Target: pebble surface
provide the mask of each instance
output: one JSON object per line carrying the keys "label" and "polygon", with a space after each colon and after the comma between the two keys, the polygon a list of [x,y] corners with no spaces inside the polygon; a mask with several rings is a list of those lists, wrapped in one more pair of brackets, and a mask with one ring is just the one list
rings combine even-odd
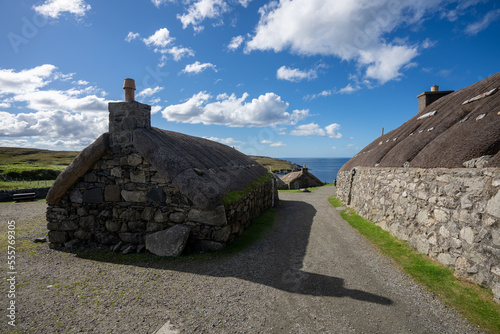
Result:
{"label": "pebble surface", "polygon": [[[225,256],[202,258],[164,258],[143,256],[119,255],[96,257],[48,249],[47,244],[34,244],[18,253],[17,315],[15,329],[2,320],[0,332],[39,333],[321,333],[480,333],[478,329],[415,283],[346,223],[326,200],[335,192],[335,187],[324,187],[310,193],[280,193],[281,203],[274,228],[262,239],[240,253]],[[20,235],[33,239],[46,232],[44,224],[45,202],[4,204],[0,206],[1,220],[15,219]],[[6,284],[0,288],[2,309],[7,304]]]}

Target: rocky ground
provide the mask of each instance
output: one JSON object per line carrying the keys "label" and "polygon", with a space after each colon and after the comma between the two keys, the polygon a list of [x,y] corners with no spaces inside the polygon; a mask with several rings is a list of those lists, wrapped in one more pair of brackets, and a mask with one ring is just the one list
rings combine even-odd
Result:
{"label": "rocky ground", "polygon": [[[337,211],[325,200],[335,192],[335,187],[324,187],[310,193],[280,193],[282,202],[274,229],[261,240],[238,254],[214,257],[160,258],[144,254],[132,255],[118,255],[107,253],[71,253],[48,249],[47,244],[34,244],[31,240],[46,233],[44,218],[46,204],[41,202],[0,204],[0,237],[2,249],[6,249],[6,221],[16,220],[16,272],[16,327],[9,326],[4,315],[0,325],[0,332],[25,333],[154,333],[164,326],[161,332],[188,333],[478,333],[477,329],[410,279],[340,218]],[[8,284],[2,284],[0,291],[0,305],[4,313],[8,304]]]}

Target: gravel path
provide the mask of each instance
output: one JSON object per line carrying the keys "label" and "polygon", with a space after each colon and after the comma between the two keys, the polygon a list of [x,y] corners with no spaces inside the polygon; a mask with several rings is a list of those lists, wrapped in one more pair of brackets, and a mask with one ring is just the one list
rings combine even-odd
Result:
{"label": "gravel path", "polygon": [[[476,328],[407,277],[391,262],[340,218],[336,210],[325,200],[334,193],[335,187],[324,187],[311,193],[279,193],[282,201],[275,227],[266,237],[241,253],[221,257],[168,259],[142,255],[134,256],[102,255],[85,256],[48,249],[47,245],[19,243],[26,248],[17,252],[18,285],[16,293],[17,327],[11,328],[3,316],[0,332],[39,333],[154,333],[164,326],[160,332],[189,333],[479,333]],[[45,233],[45,203],[0,204],[1,232],[5,236],[4,222],[15,218],[20,237],[33,238]],[[6,284],[1,286],[0,308],[5,311],[8,300]]]}

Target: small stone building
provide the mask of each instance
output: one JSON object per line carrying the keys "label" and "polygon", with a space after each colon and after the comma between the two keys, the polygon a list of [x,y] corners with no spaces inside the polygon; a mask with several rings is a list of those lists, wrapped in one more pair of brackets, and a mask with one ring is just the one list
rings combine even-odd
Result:
{"label": "small stone building", "polygon": [[440,94],[437,88],[419,95],[419,112],[398,128],[376,139],[344,165],[338,173],[337,198],[352,207],[361,215],[401,239],[408,241],[409,245],[455,270],[455,274],[484,286],[492,288],[496,301],[500,302],[500,92],[500,72],[455,92],[445,91]]}
{"label": "small stone building", "polygon": [[300,171],[291,172],[281,177],[281,179],[285,184],[287,189],[298,189],[302,188],[315,187],[325,185],[318,178],[309,172],[308,168],[307,169],[305,165]]}
{"label": "small stone building", "polygon": [[109,130],[81,152],[70,165],[60,174],[47,196],[48,237],[51,247],[74,247],[107,246],[116,251],[127,252],[139,251],[145,248],[159,255],[180,255],[186,244],[190,251],[207,251],[220,249],[243,233],[253,219],[278,202],[278,195],[273,176],[263,167],[245,155],[228,146],[205,139],[150,127],[150,106],[132,100],[128,102],[109,103]]}

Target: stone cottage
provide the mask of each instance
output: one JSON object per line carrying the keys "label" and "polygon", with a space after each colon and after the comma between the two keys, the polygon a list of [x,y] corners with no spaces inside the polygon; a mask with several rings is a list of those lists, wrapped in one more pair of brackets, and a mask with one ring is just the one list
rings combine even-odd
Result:
{"label": "stone cottage", "polygon": [[135,252],[145,248],[159,255],[180,255],[186,244],[190,251],[207,251],[220,249],[243,233],[253,219],[278,202],[278,195],[272,175],[264,168],[245,155],[228,146],[205,139],[151,127],[150,116],[150,106],[135,101],[126,80],[126,102],[109,103],[109,130],[81,152],[69,166],[60,174],[47,196],[48,237],[51,247],[74,247],[107,246],[118,252]]}
{"label": "stone cottage", "polygon": [[324,185],[324,183],[320,181],[317,177],[310,173],[308,168],[304,164],[304,167],[299,171],[294,171],[282,176],[280,179],[285,183],[285,189],[298,189],[302,188],[315,187]]}
{"label": "stone cottage", "polygon": [[496,300],[500,302],[500,92],[500,72],[456,92],[446,91],[441,94],[436,87],[419,95],[419,110],[416,115],[398,128],[380,137],[366,147],[343,166],[338,174],[337,198],[355,209],[359,214],[372,221],[402,240],[407,240],[411,246],[455,270],[455,274],[492,289]]}

